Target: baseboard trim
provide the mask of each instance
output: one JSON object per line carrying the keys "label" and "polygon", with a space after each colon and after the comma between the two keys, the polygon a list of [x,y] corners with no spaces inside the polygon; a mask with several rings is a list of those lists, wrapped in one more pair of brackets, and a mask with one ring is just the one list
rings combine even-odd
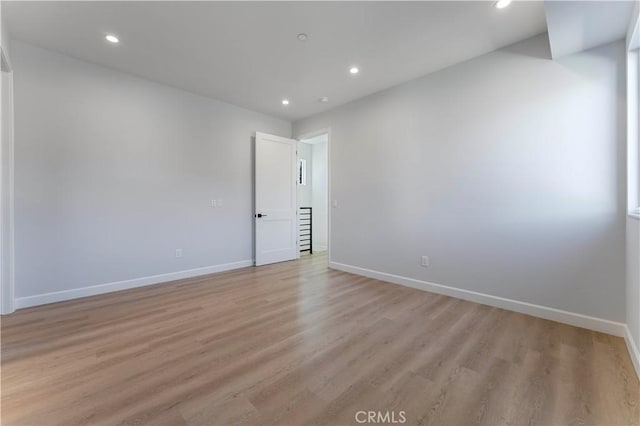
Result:
{"label": "baseboard trim", "polygon": [[151,285],[220,272],[252,266],[254,263],[252,259],[241,261],[198,268],[143,277],[79,288],[24,297],[16,298],[14,302],[16,309],[25,308],[102,294]]}
{"label": "baseboard trim", "polygon": [[633,339],[631,335],[631,332],[627,325],[625,325],[625,334],[624,336],[627,347],[633,364],[639,379],[640,379],[640,352]]}
{"label": "baseboard trim", "polygon": [[557,309],[490,295],[410,278],[330,261],[329,267],[337,270],[426,291],[436,293],[525,314],[570,325],[588,329],[621,337],[626,337],[626,324]]}

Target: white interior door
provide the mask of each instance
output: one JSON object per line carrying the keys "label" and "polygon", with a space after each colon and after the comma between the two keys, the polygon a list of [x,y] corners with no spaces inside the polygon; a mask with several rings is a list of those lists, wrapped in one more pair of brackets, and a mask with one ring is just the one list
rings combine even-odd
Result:
{"label": "white interior door", "polygon": [[256,266],[296,259],[298,256],[297,233],[297,141],[257,132],[256,136],[255,157],[255,218]]}

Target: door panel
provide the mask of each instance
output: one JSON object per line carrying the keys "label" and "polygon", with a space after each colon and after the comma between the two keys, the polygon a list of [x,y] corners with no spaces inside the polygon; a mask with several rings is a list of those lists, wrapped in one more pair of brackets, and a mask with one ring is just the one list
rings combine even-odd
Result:
{"label": "door panel", "polygon": [[297,152],[297,141],[257,132],[256,136],[255,163],[255,218],[256,266],[289,260],[296,259],[298,255],[297,240]]}

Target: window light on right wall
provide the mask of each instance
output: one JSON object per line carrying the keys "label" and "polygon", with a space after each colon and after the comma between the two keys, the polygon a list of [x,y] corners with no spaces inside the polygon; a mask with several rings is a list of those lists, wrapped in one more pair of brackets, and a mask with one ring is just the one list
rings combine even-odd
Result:
{"label": "window light on right wall", "polygon": [[635,153],[633,160],[635,163],[635,177],[630,175],[630,178],[635,180],[636,191],[635,192],[635,209],[633,208],[633,204],[628,207],[631,207],[630,215],[640,219],[640,117],[639,119],[640,111],[640,49],[636,48],[634,52],[635,56],[635,81],[636,85],[635,90]]}
{"label": "window light on right wall", "polygon": [[627,169],[628,175],[627,184],[628,192],[627,203],[629,216],[640,219],[640,121],[639,117],[640,113],[640,3],[637,4],[629,30],[627,38],[627,139]]}

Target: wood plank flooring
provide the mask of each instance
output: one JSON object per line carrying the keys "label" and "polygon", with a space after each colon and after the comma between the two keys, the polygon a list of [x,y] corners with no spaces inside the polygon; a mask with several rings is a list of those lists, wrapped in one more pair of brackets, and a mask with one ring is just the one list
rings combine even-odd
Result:
{"label": "wood plank flooring", "polygon": [[321,254],[282,264],[251,268],[23,310],[2,318],[1,424],[6,425],[150,424],[155,425],[345,425],[356,424],[357,411],[390,412],[398,423],[402,410],[407,424],[452,425],[581,425],[640,425],[640,386],[622,339],[545,320],[327,269],[325,256]]}

